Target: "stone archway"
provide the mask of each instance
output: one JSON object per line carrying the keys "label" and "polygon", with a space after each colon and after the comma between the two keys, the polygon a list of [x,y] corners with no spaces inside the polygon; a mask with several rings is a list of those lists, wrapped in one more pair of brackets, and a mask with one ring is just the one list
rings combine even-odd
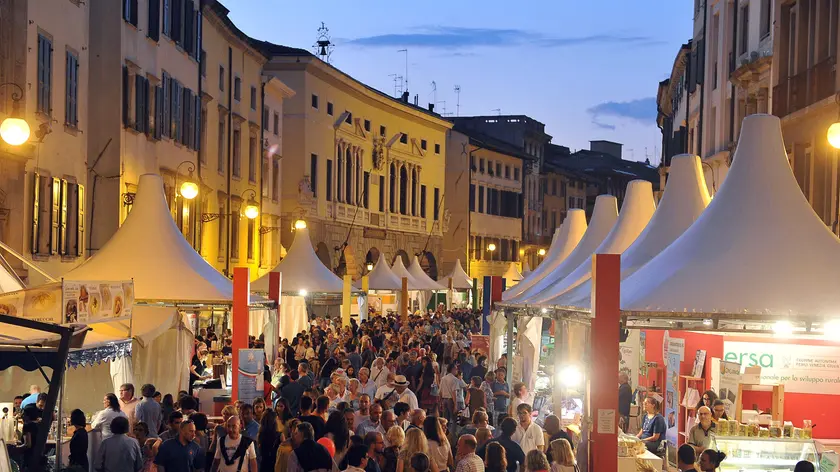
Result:
{"label": "stone archway", "polygon": [[371,247],[367,253],[364,261],[365,267],[369,262],[375,265],[378,261],[380,256],[380,251],[375,247]]}
{"label": "stone archway", "polygon": [[403,263],[406,268],[411,264],[411,261],[407,252],[401,249],[396,252],[391,264],[393,265],[397,258],[398,257],[402,258]]}
{"label": "stone archway", "polygon": [[434,280],[438,280],[438,269],[436,259],[432,253],[427,251],[419,260],[421,267],[428,276]]}
{"label": "stone archway", "polygon": [[325,243],[321,242],[317,244],[315,252],[320,261],[329,269],[332,271],[333,267],[331,260],[331,253],[328,247]]}

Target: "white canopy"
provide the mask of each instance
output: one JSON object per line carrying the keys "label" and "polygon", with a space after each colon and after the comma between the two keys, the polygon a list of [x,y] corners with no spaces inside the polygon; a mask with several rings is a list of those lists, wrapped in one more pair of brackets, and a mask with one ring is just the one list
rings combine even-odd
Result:
{"label": "white canopy", "polygon": [[798,186],[786,155],[778,118],[770,115],[751,115],[744,119],[739,142],[727,178],[706,210],[684,234],[622,284],[621,308],[633,312],[660,312],[774,315],[781,317],[802,315],[819,316],[837,316],[840,305],[840,242],[814,212]]}
{"label": "white canopy", "polygon": [[447,289],[427,275],[420,265],[418,257],[415,254],[413,261],[407,270],[422,287],[423,290],[443,290]]}
{"label": "white canopy", "polygon": [[[529,265],[527,259],[523,261],[523,268],[522,273],[524,277],[526,277],[532,273],[532,270],[531,270]],[[555,238],[556,240],[556,232],[555,235],[552,239],[552,243],[553,245]]]}
{"label": "white canopy", "polygon": [[506,303],[515,304],[521,304],[532,303],[532,297],[565,278],[582,263],[589,260],[594,252],[601,244],[614,226],[618,218],[617,201],[615,197],[610,195],[601,195],[596,198],[594,211],[588,228],[579,243],[568,257],[553,270],[548,273],[520,295],[509,300],[505,300]]}
{"label": "white canopy", "polygon": [[373,269],[368,275],[368,286],[370,290],[379,290],[400,291],[402,286],[401,280],[392,272],[385,259],[384,254],[380,252],[379,259]]}
{"label": "white canopy", "polygon": [[587,230],[587,225],[585,211],[581,209],[570,209],[560,227],[555,230],[552,243],[542,263],[514,287],[503,292],[502,297],[506,301],[518,296],[542,279],[545,275],[550,273],[560,265],[568,257],[578,244]]}
{"label": "white canopy", "polygon": [[207,263],[189,244],[178,229],[170,213],[164,194],[162,178],[155,174],[145,174],[140,177],[133,207],[123,224],[104,246],[82,265],[66,274],[63,278],[74,281],[121,280],[134,279],[137,300],[197,302],[209,303],[216,302],[230,303],[232,299],[232,282]]}
{"label": "white canopy", "polygon": [[450,274],[442,279],[441,282],[445,287],[449,287],[449,281],[452,280],[452,288],[456,290],[468,290],[472,288],[472,280],[463,268],[459,258],[457,259],[454,268]]}
{"label": "white canopy", "polygon": [[[667,185],[656,211],[643,232],[627,250],[622,253],[621,264],[621,279],[625,279],[637,271],[679,237],[700,215],[709,203],[710,199],[699,157],[693,155],[684,154],[672,157]],[[591,279],[551,302],[554,305],[569,306],[585,309],[591,309]]]}
{"label": "white canopy", "polygon": [[[639,180],[633,180],[627,184],[624,201],[616,224],[598,248],[593,253],[598,254],[621,254],[633,243],[646,227],[656,208],[652,190],[652,185],[649,181]],[[562,280],[531,298],[531,303],[538,304],[556,304],[556,300],[571,289],[591,278],[592,260],[584,260],[574,271]]]}
{"label": "white canopy", "polygon": [[511,262],[503,276],[506,281],[506,283],[512,286],[519,283],[523,278],[522,274],[520,272],[515,262]]}
{"label": "white canopy", "polygon": [[[295,230],[294,240],[285,257],[271,272],[283,273],[281,289],[283,293],[299,294],[301,290],[305,290],[309,293],[341,293],[343,289],[343,281],[321,262],[315,253],[310,238],[308,228],[300,228]],[[250,284],[253,291],[266,293],[269,289],[269,273],[267,273]]]}
{"label": "white canopy", "polygon": [[397,256],[391,268],[393,273],[401,280],[404,276],[407,280],[407,286],[408,290],[425,290],[424,284],[416,280],[412,274],[408,270],[405,266],[400,256]]}
{"label": "white canopy", "polygon": [[24,287],[17,278],[4,267],[0,265],[0,293],[14,292],[15,291],[22,290]]}

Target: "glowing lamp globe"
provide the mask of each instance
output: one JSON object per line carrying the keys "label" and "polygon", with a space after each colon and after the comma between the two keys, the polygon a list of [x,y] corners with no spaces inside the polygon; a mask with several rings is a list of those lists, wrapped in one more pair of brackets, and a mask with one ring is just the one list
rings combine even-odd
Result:
{"label": "glowing lamp globe", "polygon": [[308,292],[306,291],[308,290],[302,289],[300,290],[299,291],[299,296],[307,296]]}
{"label": "glowing lamp globe", "polygon": [[488,251],[492,251],[491,252],[496,250],[496,245],[494,243],[490,243],[487,247]]}
{"label": "glowing lamp globe", "polygon": [[184,181],[180,187],[180,193],[182,197],[188,200],[192,200],[198,195],[199,191],[198,185],[196,183],[189,181]]}
{"label": "glowing lamp globe", "polygon": [[545,256],[546,252],[546,250],[542,248],[538,250],[538,255],[541,256]]}
{"label": "glowing lamp globe", "polygon": [[294,226],[295,229],[305,229],[307,226],[306,222],[304,220],[300,219],[299,219],[295,221]]}
{"label": "glowing lamp globe", "polygon": [[366,266],[366,267],[369,272],[373,270],[374,266],[373,263],[369,262],[368,262]]}
{"label": "glowing lamp globe", "polygon": [[829,128],[827,134],[827,139],[830,145],[836,149],[840,149],[840,122],[834,122]]}
{"label": "glowing lamp globe", "polygon": [[16,146],[23,144],[29,139],[30,133],[30,127],[24,119],[13,117],[8,117],[0,125],[0,136],[7,144]]}
{"label": "glowing lamp globe", "polygon": [[259,210],[258,206],[252,203],[250,203],[245,207],[244,214],[247,218],[252,220],[258,217],[259,215]]}

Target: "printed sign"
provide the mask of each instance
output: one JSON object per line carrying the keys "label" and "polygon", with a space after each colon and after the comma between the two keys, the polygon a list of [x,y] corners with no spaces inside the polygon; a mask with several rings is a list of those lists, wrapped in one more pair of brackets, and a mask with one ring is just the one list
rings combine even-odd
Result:
{"label": "printed sign", "polygon": [[62,293],[62,324],[80,323],[87,324],[96,322],[111,321],[130,317],[134,301],[134,292],[133,281],[64,281]]}
{"label": "printed sign", "polygon": [[263,396],[264,389],[263,374],[265,362],[265,352],[261,349],[239,349],[238,384],[238,399],[252,405],[254,399]]}
{"label": "printed sign", "polygon": [[670,354],[667,358],[665,401],[664,415],[666,420],[666,438],[673,447],[677,447],[677,408],[679,400],[678,396],[679,388],[679,372],[680,361],[678,354]]}
{"label": "printed sign", "polygon": [[681,338],[670,338],[668,346],[668,350],[669,354],[678,354],[680,362],[684,361],[685,347],[685,340]]}
{"label": "printed sign", "polygon": [[840,395],[840,346],[810,346],[806,345],[746,342],[732,342],[724,341],[724,361],[741,363],[741,369],[752,366],[761,366],[761,384],[784,384],[786,392],[801,393],[814,393],[834,395]]}
{"label": "printed sign", "polygon": [[706,350],[697,350],[692,371],[692,376],[698,378],[703,377],[703,373],[705,364],[706,356]]}
{"label": "printed sign", "polygon": [[735,416],[737,406],[742,399],[738,399],[739,385],[741,381],[741,365],[737,363],[724,361],[719,361],[719,389],[718,393],[719,399],[723,401],[725,405],[726,413],[729,419],[740,419]]}
{"label": "printed sign", "polygon": [[600,434],[616,434],[616,409],[598,409],[597,428],[597,432]]}
{"label": "printed sign", "polygon": [[833,452],[825,451],[820,458],[819,469],[820,472],[838,472],[838,463],[840,463],[840,459],[837,453]]}
{"label": "printed sign", "polygon": [[489,358],[490,345],[489,336],[480,335],[474,334],[470,334],[471,345],[472,351],[478,350],[485,356]]}

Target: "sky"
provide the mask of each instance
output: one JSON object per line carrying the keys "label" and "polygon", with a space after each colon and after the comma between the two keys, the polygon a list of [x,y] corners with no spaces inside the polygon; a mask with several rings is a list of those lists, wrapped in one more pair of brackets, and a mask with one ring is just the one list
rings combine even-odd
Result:
{"label": "sky", "polygon": [[280,44],[312,50],[323,21],[335,46],[330,59],[331,64],[368,85],[394,95],[394,75],[406,76],[406,53],[398,50],[408,49],[408,90],[423,106],[435,101],[437,112],[460,116],[506,114],[523,114],[544,123],[553,143],[576,149],[588,149],[590,140],[609,140],[624,143],[624,158],[659,163],[661,148],[661,134],[655,123],[657,83],[669,76],[677,50],[692,34],[691,0],[588,0],[584,2],[567,0],[416,0],[355,2],[327,0],[290,3],[283,0],[222,0],[235,24],[250,36]]}

